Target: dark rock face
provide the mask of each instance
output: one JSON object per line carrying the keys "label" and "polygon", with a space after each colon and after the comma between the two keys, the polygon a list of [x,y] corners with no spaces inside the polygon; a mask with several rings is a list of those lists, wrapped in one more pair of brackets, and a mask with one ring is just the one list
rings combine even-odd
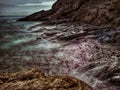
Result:
{"label": "dark rock face", "polygon": [[60,20],[67,21],[65,20],[74,21],[79,21],[86,22],[92,24],[98,25],[102,25],[119,26],[120,24],[120,0],[57,0],[56,4],[55,2],[54,4],[50,10],[46,11],[41,11],[33,14],[24,18],[20,19],[20,21],[28,20],[35,21],[48,21],[54,23]]}

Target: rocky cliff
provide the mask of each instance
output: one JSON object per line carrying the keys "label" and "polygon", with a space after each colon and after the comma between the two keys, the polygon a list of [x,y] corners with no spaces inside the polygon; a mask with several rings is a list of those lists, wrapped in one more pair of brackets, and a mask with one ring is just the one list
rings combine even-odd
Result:
{"label": "rocky cliff", "polygon": [[85,22],[96,25],[105,25],[116,26],[120,26],[120,0],[57,0],[57,2],[51,7],[53,8],[47,11],[43,11],[37,12],[33,14],[23,18],[19,19],[21,21],[29,20],[32,21],[48,21],[52,23],[55,23],[61,21],[63,22],[68,21],[80,21]]}
{"label": "rocky cliff", "polygon": [[3,73],[5,74],[0,73],[0,88],[1,88],[0,90],[94,90],[91,87],[82,81],[81,81],[69,76],[48,76],[44,74],[38,69],[33,69],[29,71],[23,71],[15,73]]}

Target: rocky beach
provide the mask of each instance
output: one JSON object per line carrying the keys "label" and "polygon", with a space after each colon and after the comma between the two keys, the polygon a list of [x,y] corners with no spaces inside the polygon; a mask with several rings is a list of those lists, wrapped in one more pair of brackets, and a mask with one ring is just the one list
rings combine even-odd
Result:
{"label": "rocky beach", "polygon": [[[17,20],[20,22],[27,21],[31,22],[35,21],[40,22],[28,27],[26,31],[21,33],[23,34],[21,36],[20,33],[17,37],[19,41],[15,41],[8,46],[11,48],[5,48],[5,44],[11,40],[9,37],[5,37],[4,34],[0,34],[0,41],[1,45],[0,52],[0,86],[1,90],[14,90],[12,89],[21,90],[37,90],[120,90],[120,27],[119,23],[120,21],[119,17],[120,15],[119,11],[120,1],[118,0],[96,0],[98,1],[92,0],[58,0],[53,4],[52,9],[45,11],[41,11]],[[16,33],[10,33],[9,35],[13,34],[16,35]],[[49,87],[44,87],[47,85]]]}

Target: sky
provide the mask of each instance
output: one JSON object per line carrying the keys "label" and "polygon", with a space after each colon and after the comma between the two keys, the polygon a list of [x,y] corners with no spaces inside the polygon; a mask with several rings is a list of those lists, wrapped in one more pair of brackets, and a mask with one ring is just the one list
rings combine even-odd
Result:
{"label": "sky", "polygon": [[0,15],[27,15],[31,14],[35,12],[37,12],[41,10],[46,10],[50,9],[52,5],[56,0],[0,0]]}
{"label": "sky", "polygon": [[49,1],[56,1],[54,0],[0,0],[0,3],[7,3],[18,4],[31,3],[46,2]]}

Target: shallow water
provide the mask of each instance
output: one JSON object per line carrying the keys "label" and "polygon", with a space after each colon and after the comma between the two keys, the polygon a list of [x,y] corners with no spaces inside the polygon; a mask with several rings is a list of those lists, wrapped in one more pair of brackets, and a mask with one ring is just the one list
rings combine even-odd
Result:
{"label": "shallow water", "polygon": [[[104,80],[101,80],[101,75],[103,75],[102,77],[106,77],[106,73],[108,74],[107,78],[111,78],[117,75],[117,73],[119,74],[119,72],[113,72],[114,73],[116,73],[111,77],[109,77],[109,70],[107,71],[105,70],[106,66],[110,69],[110,72],[115,70],[114,69],[114,65],[115,67],[117,65],[120,54],[120,50],[117,46],[113,47],[114,46],[108,43],[101,43],[101,40],[106,40],[106,38],[111,36],[111,34],[115,32],[112,29],[111,32],[98,33],[98,34],[94,36],[94,34],[92,35],[83,36],[83,37],[68,41],[67,43],[63,42],[60,42],[59,40],[54,43],[48,38],[60,37],[73,34],[73,30],[75,34],[80,32],[82,33],[80,28],[76,29],[75,27],[71,28],[71,26],[66,27],[62,26],[44,26],[40,25],[40,22],[18,22],[14,21],[17,23],[13,24],[15,23],[11,24],[16,28],[14,30],[12,26],[11,28],[8,23],[6,24],[5,28],[1,27],[3,28],[0,33],[0,68],[0,72],[15,72],[17,71],[35,67],[39,68],[45,72],[51,75],[62,74],[62,75],[66,74],[80,79],[86,82],[92,86],[96,90],[118,90],[119,86],[113,86],[115,85],[107,86],[111,84],[110,83],[105,81],[109,80],[108,79]],[[60,43],[64,43],[62,47]],[[22,28],[18,27],[21,26],[22,24]],[[53,36],[53,32],[55,33]],[[98,76],[95,75],[98,74]]]}
{"label": "shallow water", "polygon": [[[17,19],[21,17],[22,16],[1,16],[0,19],[0,49],[15,49],[21,45],[22,44],[26,44],[24,43],[35,41],[37,37],[39,37],[40,34],[42,34],[42,32],[40,33],[33,33],[31,32],[36,31],[42,28],[44,29],[44,28],[48,29],[55,28],[55,26],[49,26],[47,27],[38,25],[42,22],[20,22],[16,21]],[[60,46],[59,45],[51,43],[52,42],[45,41],[47,42],[43,41],[45,42],[39,42],[35,43],[35,45],[32,44],[25,47],[22,47],[21,50],[31,50],[44,48],[48,47],[46,48],[50,48],[54,47],[54,45]]]}

